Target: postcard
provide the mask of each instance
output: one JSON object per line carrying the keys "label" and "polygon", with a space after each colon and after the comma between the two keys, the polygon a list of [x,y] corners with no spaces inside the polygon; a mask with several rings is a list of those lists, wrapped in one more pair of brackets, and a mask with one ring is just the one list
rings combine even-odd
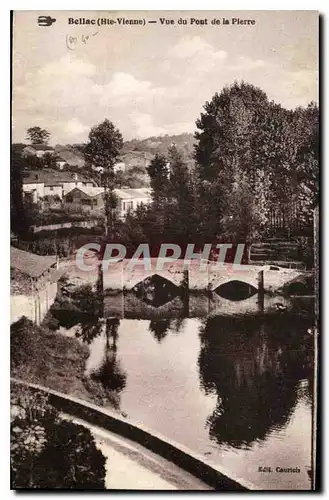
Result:
{"label": "postcard", "polygon": [[319,12],[309,11],[13,11],[12,17],[11,261],[11,489],[54,490],[298,491],[319,489],[319,462],[317,458],[319,335]]}

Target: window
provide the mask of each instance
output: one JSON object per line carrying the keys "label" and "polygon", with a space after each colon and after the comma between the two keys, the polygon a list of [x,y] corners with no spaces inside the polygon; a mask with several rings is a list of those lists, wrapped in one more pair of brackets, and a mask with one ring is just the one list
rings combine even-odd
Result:
{"label": "window", "polygon": [[66,196],[66,200],[68,203],[72,203],[73,202],[73,198],[72,195],[68,195]]}
{"label": "window", "polygon": [[50,191],[53,191],[54,189],[51,185],[49,188]]}
{"label": "window", "polygon": [[125,201],[127,202],[122,202],[122,210],[124,211],[128,211],[129,209],[133,209],[133,201]]}

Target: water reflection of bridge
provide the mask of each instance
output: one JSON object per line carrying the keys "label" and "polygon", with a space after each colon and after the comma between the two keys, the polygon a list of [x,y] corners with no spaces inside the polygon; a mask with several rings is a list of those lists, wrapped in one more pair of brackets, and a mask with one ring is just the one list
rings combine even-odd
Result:
{"label": "water reflection of bridge", "polygon": [[247,265],[241,266],[223,265],[218,269],[213,262],[194,260],[187,264],[183,261],[163,262],[163,266],[159,268],[159,260],[151,259],[148,267],[141,263],[133,267],[125,260],[109,265],[107,270],[101,272],[102,286],[105,299],[105,313],[109,316],[114,314],[120,317],[133,317],[152,318],[171,317],[184,315],[190,317],[217,314],[229,315],[290,310],[296,306],[296,299],[292,299],[281,293],[286,285],[299,277],[303,278],[303,272],[271,266],[264,267]]}
{"label": "water reflection of bridge", "polygon": [[105,317],[111,317],[159,320],[166,318],[219,316],[242,316],[258,314],[275,314],[295,311],[303,313],[312,311],[314,301],[313,297],[287,297],[280,295],[273,296],[265,295],[263,307],[261,309],[257,295],[248,298],[240,301],[232,301],[217,296],[213,294],[190,294],[187,300],[184,301],[181,297],[177,297],[159,307],[155,307],[146,303],[131,293],[126,294],[122,293],[114,296],[106,296],[104,299],[104,313]]}

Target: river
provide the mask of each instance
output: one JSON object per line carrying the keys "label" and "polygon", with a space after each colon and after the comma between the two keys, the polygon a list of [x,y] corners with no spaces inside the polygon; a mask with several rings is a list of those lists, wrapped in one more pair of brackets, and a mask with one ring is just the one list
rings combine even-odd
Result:
{"label": "river", "polygon": [[[311,319],[281,314],[270,317],[219,317],[162,319],[158,321],[131,319],[107,319],[106,324],[93,330],[98,333],[90,342],[90,356],[85,370],[107,387],[118,392],[118,408],[130,418],[205,456],[207,460],[232,472],[235,477],[244,479],[263,489],[310,489],[312,418],[312,337],[308,331],[312,326]],[[295,468],[301,472],[278,472],[276,468]],[[81,330],[81,325],[75,325],[68,330],[71,335]],[[263,467],[270,467],[270,471],[264,472]]]}

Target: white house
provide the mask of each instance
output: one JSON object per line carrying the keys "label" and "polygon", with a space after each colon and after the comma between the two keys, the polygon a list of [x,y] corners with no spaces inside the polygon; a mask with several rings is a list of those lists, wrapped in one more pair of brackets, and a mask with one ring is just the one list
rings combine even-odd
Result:
{"label": "white house", "polygon": [[[120,161],[115,164],[114,163],[113,169],[114,173],[116,173],[120,171],[124,172],[125,170],[125,163]],[[93,170],[101,174],[105,173],[104,172],[104,167],[96,167],[92,166]]]}
{"label": "white house", "polygon": [[[66,192],[63,197],[63,204],[65,204],[66,208],[83,212],[89,212],[104,211],[104,187],[81,187],[77,186],[71,190]],[[124,219],[129,211],[135,211],[140,204],[148,205],[151,201],[151,195],[150,190],[145,188],[133,189],[128,188],[126,189],[113,189],[118,199],[118,205],[117,210],[120,218]]]}
{"label": "white house", "polygon": [[75,187],[63,195],[62,203],[64,208],[71,211],[78,213],[94,213],[98,211],[104,212],[104,188],[95,186],[89,187]]}
{"label": "white house", "polygon": [[152,200],[151,195],[151,190],[147,188],[129,189],[131,188],[123,188],[121,189],[115,189],[115,193],[119,200],[119,208],[120,218],[125,218],[128,212],[136,210],[138,206],[142,204],[146,205],[150,204]]}
{"label": "white house", "polygon": [[56,160],[56,164],[59,169],[62,170],[67,163],[65,159],[61,157],[57,157]]}
{"label": "white house", "polygon": [[54,148],[50,146],[43,144],[32,144],[34,145],[29,145],[24,148],[23,153],[24,156],[33,155],[39,157],[37,158],[41,158],[47,153],[54,154]]}
{"label": "white house", "polygon": [[[119,171],[123,172],[128,171],[134,167],[140,167],[146,169],[149,165],[154,155],[150,153],[141,151],[130,151],[122,154],[119,158],[117,162],[113,167],[115,174]],[[92,167],[96,171],[101,173],[105,172],[103,167]]]}
{"label": "white house", "polygon": [[26,198],[29,198],[31,202],[36,203],[45,196],[56,195],[61,199],[68,192],[77,187],[91,187],[95,186],[95,182],[78,174],[65,171],[58,171],[51,169],[45,169],[38,171],[31,171],[25,174],[23,178],[23,192]]}
{"label": "white house", "polygon": [[113,169],[116,174],[119,170],[120,171],[124,172],[125,170],[125,163],[120,161],[121,162],[116,163],[113,168]]}

